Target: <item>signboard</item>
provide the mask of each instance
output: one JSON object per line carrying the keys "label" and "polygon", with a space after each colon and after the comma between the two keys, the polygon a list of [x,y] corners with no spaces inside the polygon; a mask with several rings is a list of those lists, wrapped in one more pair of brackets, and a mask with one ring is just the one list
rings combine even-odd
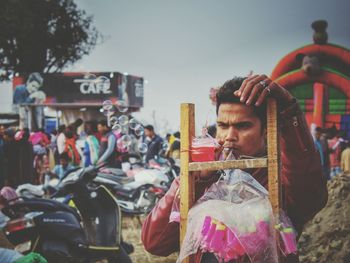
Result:
{"label": "signboard", "polygon": [[125,75],[118,72],[104,72],[94,73],[72,72],[64,73],[40,73],[22,74],[13,79],[13,104],[28,105],[66,106],[82,105],[86,106],[101,105],[105,99],[114,102],[124,100],[129,107],[138,108],[143,107],[143,99],[144,93],[143,78],[130,75]]}

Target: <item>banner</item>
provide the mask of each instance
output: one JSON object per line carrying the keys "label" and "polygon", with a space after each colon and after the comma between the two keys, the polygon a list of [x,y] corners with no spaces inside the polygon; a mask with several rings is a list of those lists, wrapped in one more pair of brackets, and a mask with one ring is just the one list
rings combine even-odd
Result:
{"label": "banner", "polygon": [[90,106],[101,105],[106,100],[110,100],[115,103],[116,102],[122,100],[130,107],[137,108],[143,107],[143,99],[144,93],[143,78],[130,75],[125,75],[118,72],[109,72],[89,73],[77,72],[55,73],[39,73],[35,72],[30,74],[22,74],[13,78],[13,103],[23,105],[71,106]]}

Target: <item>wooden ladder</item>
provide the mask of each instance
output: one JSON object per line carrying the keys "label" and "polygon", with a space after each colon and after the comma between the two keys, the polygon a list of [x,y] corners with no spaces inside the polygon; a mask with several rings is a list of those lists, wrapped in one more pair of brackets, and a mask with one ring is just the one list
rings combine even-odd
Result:
{"label": "wooden ladder", "polygon": [[[269,198],[272,206],[273,214],[277,215],[281,207],[281,178],[279,142],[278,144],[279,135],[277,113],[277,105],[275,99],[269,98],[267,102],[267,158],[260,158],[241,160],[202,162],[190,162],[190,150],[192,138],[195,138],[195,108],[194,104],[186,103],[181,104],[181,123],[180,127],[181,137],[181,145],[180,164],[181,168],[180,181],[180,248],[186,233],[188,212],[194,203],[195,191],[194,176],[190,176],[192,172],[203,170],[213,170],[257,168],[268,167],[268,182]],[[182,262],[187,263],[194,263],[193,256],[189,256]]]}

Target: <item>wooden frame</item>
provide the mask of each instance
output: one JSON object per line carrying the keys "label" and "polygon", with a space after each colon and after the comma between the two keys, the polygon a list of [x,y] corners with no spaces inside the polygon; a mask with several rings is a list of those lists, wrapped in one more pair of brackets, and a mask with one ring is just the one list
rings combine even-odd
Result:
{"label": "wooden frame", "polygon": [[[267,158],[261,158],[241,160],[227,161],[201,162],[190,162],[190,151],[191,141],[195,134],[195,108],[194,104],[185,103],[181,105],[181,146],[180,163],[181,167],[180,184],[180,248],[184,239],[186,231],[187,219],[188,212],[194,202],[195,191],[194,178],[191,173],[195,171],[206,170],[214,170],[238,168],[240,169],[251,168],[255,168],[268,167],[268,187],[270,200],[274,214],[277,215],[281,207],[280,155],[278,142],[279,138],[277,111],[277,105],[274,99],[269,98],[267,104]],[[193,263],[193,255],[182,261],[186,263]]]}

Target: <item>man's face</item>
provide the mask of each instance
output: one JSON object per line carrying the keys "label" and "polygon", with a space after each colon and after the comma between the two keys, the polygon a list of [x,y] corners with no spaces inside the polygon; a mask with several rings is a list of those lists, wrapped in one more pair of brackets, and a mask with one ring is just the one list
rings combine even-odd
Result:
{"label": "man's face", "polygon": [[99,133],[103,133],[101,134],[105,133],[106,128],[105,127],[104,125],[98,124],[97,128]]}
{"label": "man's face", "polygon": [[27,87],[26,87],[28,92],[31,93],[38,91],[40,87],[40,84],[36,81],[32,81],[27,83]]}
{"label": "man's face", "polygon": [[315,134],[315,138],[319,140],[320,139],[322,134],[321,131],[316,131]]}
{"label": "man's face", "polygon": [[64,169],[65,168],[66,168],[68,164],[68,161],[67,160],[62,158],[61,160],[60,158],[60,163]]}
{"label": "man's face", "polygon": [[226,148],[232,149],[234,153],[238,153],[240,155],[244,155],[257,157],[265,154],[266,148],[266,129],[262,130],[261,122],[254,112],[253,107],[238,103],[225,103],[220,105],[217,118],[217,132],[216,137],[220,144],[221,144]]}
{"label": "man's face", "polygon": [[153,136],[153,131],[146,129],[143,131],[145,132],[145,136],[149,138],[152,138]]}

